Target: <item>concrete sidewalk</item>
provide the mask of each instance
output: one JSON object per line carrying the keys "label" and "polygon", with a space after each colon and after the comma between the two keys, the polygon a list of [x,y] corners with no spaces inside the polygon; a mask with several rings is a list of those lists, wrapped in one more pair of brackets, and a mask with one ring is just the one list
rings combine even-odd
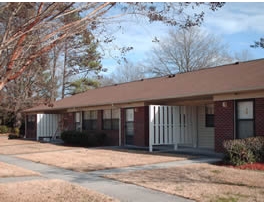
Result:
{"label": "concrete sidewalk", "polygon": [[[152,201],[152,202],[159,201],[170,201],[187,202],[191,200],[157,191],[145,188],[140,186],[129,184],[124,183],[101,177],[102,175],[131,171],[151,169],[164,168],[185,165],[194,163],[209,162],[215,162],[220,159],[214,158],[206,158],[190,160],[180,161],[147,165],[115,169],[89,172],[85,173],[68,170],[52,166],[50,166],[22,159],[12,156],[0,155],[0,161],[11,164],[19,166],[33,171],[38,172],[43,176],[39,177],[32,177],[32,179],[28,177],[22,177],[18,180],[23,181],[23,180],[42,179],[59,179],[63,180],[80,185],[89,189],[97,191],[104,194],[118,199],[121,201],[127,201],[131,202],[135,201],[139,202]],[[17,181],[17,179],[3,178],[0,181],[0,183],[3,183],[11,181]]]}

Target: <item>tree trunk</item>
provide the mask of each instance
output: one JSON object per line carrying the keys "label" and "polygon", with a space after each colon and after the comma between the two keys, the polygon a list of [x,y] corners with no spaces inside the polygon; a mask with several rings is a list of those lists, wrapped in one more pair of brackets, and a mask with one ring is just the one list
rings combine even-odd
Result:
{"label": "tree trunk", "polygon": [[62,94],[61,98],[63,99],[65,95],[65,91],[66,79],[66,72],[67,66],[68,52],[67,41],[65,41],[64,57],[64,61],[63,72],[63,76],[62,80],[63,78],[62,85]]}

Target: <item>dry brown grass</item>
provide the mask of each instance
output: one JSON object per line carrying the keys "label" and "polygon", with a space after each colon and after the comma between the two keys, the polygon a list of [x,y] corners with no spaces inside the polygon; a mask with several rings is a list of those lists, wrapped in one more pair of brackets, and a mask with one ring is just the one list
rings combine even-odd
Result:
{"label": "dry brown grass", "polygon": [[0,137],[0,154],[12,155],[17,154],[24,154],[28,153],[45,152],[54,151],[70,149],[74,149],[73,147],[69,147],[57,145],[46,143],[42,143],[35,141],[31,141],[20,139],[14,139],[8,140],[8,138],[6,137]]}
{"label": "dry brown grass", "polygon": [[28,170],[17,166],[11,165],[6,163],[0,162],[0,177],[14,177],[27,176],[40,175],[39,173]]}
{"label": "dry brown grass", "polygon": [[30,160],[32,161],[60,167],[77,171],[89,171],[105,169],[125,167],[132,166],[150,164],[164,162],[174,161],[181,160],[185,160],[188,156],[177,156],[153,155],[142,152],[117,151],[106,149],[80,149],[78,150],[72,150],[55,152],[43,153],[38,153],[27,155],[18,155],[18,157]]}
{"label": "dry brown grass", "polygon": [[183,166],[165,169],[149,170],[125,173],[109,175],[105,176],[107,177],[128,183],[132,183],[149,188],[162,191],[171,194],[179,195],[184,197],[193,199],[199,201],[251,201],[264,202],[264,172],[260,172],[244,170],[241,170],[205,164],[197,164],[195,165]]}
{"label": "dry brown grass", "polygon": [[85,201],[94,202],[100,202],[117,201],[117,200],[87,189],[77,185],[71,184],[67,182],[60,180],[35,180],[31,181],[12,183],[0,184],[0,201],[11,202],[44,202],[48,201],[51,202],[87,202]]}
{"label": "dry brown grass", "polygon": [[15,145],[24,144],[35,144],[36,142],[37,141],[32,141],[20,139],[13,139],[9,140],[8,138],[8,134],[1,134],[0,137],[0,144],[1,148],[3,146],[7,146],[11,145],[11,146]]}

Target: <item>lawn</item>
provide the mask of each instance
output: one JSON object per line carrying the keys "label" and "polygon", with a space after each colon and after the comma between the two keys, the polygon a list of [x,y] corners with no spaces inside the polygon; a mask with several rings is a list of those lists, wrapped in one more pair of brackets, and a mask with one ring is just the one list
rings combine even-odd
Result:
{"label": "lawn", "polygon": [[133,166],[166,162],[182,160],[186,160],[189,156],[173,155],[164,155],[150,154],[146,152],[131,152],[126,150],[122,151],[118,150],[102,149],[89,149],[81,148],[83,149],[73,150],[57,151],[46,153],[38,153],[22,155],[18,155],[17,157],[27,159],[35,162],[39,162],[45,164],[52,165],[60,167],[77,171],[81,171],[85,172],[89,171],[107,169],[124,167]]}
{"label": "lawn", "polygon": [[21,182],[0,184],[0,201],[11,202],[37,202],[35,201],[42,202],[47,202],[45,201],[54,202],[87,202],[85,201],[94,202],[103,202],[118,201],[114,199],[90,190],[84,188],[80,186],[73,184],[60,180],[33,180],[31,181]]}
{"label": "lawn", "polygon": [[57,145],[46,143],[41,143],[36,141],[32,141],[20,139],[12,139],[10,140],[6,137],[8,136],[1,136],[0,139],[0,154],[12,155],[17,154],[29,154],[31,153],[42,152],[57,151],[70,149],[74,149],[76,148]]}
{"label": "lawn", "polygon": [[39,173],[16,166],[1,162],[0,163],[0,177],[15,177],[28,176],[39,175]]}
{"label": "lawn", "polygon": [[3,146],[7,146],[11,145],[11,146],[15,145],[24,144],[34,144],[37,142],[35,141],[26,140],[20,139],[15,139],[9,140],[8,138],[8,134],[0,134],[0,144],[1,148]]}
{"label": "lawn", "polygon": [[149,188],[162,191],[167,193],[181,196],[199,201],[215,201],[219,202],[230,201],[234,202],[241,201],[246,201],[250,202],[253,201],[264,202],[264,172],[256,171],[242,170],[206,164],[194,164],[192,165],[175,167],[166,169],[148,170],[124,173],[119,174],[107,175],[106,177],[128,183],[135,184]]}

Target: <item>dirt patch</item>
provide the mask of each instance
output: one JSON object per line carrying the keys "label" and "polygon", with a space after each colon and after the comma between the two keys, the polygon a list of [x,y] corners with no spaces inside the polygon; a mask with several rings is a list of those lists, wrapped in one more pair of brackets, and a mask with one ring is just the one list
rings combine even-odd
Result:
{"label": "dirt patch", "polygon": [[260,172],[236,169],[206,164],[196,164],[194,165],[183,166],[165,169],[150,170],[117,174],[107,175],[106,177],[129,183],[131,183],[172,194],[178,195],[199,201],[253,201],[264,202],[264,186],[263,182],[264,176],[264,172]]}
{"label": "dirt patch", "polygon": [[34,180],[32,181],[13,183],[0,184],[0,201],[11,202],[36,202],[34,201],[43,202],[47,201],[52,202],[83,202],[85,201],[98,202],[105,201],[103,202],[113,201],[117,201],[117,200],[87,189],[77,185],[71,184],[67,182],[60,180]]}
{"label": "dirt patch", "polygon": [[11,165],[6,163],[0,162],[0,177],[12,177],[29,176],[40,175],[39,173],[28,170],[17,166]]}
{"label": "dirt patch", "polygon": [[77,150],[72,150],[55,152],[43,153],[39,153],[27,155],[18,155],[18,157],[30,160],[36,162],[38,162],[50,165],[54,165],[60,167],[77,171],[89,171],[107,169],[124,167],[140,165],[151,164],[163,162],[168,162],[173,161],[184,160],[188,158],[187,156],[173,155],[168,156],[164,155],[153,155],[140,152],[135,152],[117,151],[106,149],[81,149]]}

